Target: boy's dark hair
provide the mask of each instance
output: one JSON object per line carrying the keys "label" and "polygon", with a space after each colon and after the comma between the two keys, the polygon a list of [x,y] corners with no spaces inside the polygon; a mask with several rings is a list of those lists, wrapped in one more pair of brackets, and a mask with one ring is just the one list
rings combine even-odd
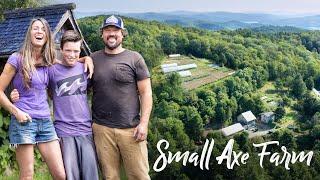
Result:
{"label": "boy's dark hair", "polygon": [[61,36],[60,47],[62,50],[64,45],[66,42],[75,42],[82,41],[82,39],[79,33],[73,30],[66,30],[68,31],[64,32],[62,38]]}

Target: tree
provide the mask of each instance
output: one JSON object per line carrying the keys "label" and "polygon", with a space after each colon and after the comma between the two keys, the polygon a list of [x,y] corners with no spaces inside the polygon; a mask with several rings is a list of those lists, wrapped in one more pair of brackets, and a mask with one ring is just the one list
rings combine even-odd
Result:
{"label": "tree", "polygon": [[274,166],[276,167],[272,167],[271,170],[271,176],[273,177],[277,177],[277,179],[282,180],[292,179],[290,177],[289,171],[284,168],[281,166]]}
{"label": "tree", "polygon": [[189,45],[189,41],[187,37],[186,38],[185,34],[180,34],[179,36],[175,37],[176,48],[176,52],[182,54],[188,54],[188,52],[187,48]]}
{"label": "tree", "polygon": [[320,112],[317,112],[312,116],[311,120],[312,126],[319,125],[320,125]]}
{"label": "tree", "polygon": [[158,82],[153,83],[153,91],[159,99],[159,101],[162,99],[164,99],[169,102],[169,101],[173,101],[179,103],[179,102],[182,103],[184,99],[183,94],[184,91],[181,85],[182,81],[180,76],[176,73],[172,73],[165,76],[160,76]]}
{"label": "tree", "polygon": [[189,52],[193,55],[197,57],[202,57],[201,54],[202,56],[201,48],[201,44],[198,39],[194,39],[190,41],[188,51]]}
{"label": "tree", "polygon": [[238,114],[243,112],[251,110],[254,114],[259,114],[263,111],[264,107],[263,103],[259,96],[250,94],[245,94],[239,98],[238,105]]}
{"label": "tree", "polygon": [[306,81],[306,87],[310,90],[312,90],[314,87],[314,80],[312,76],[310,76]]}
{"label": "tree", "polygon": [[236,113],[237,107],[238,106],[235,98],[233,97],[229,99],[227,95],[223,93],[219,93],[217,97],[217,104],[215,108],[216,114],[216,121],[217,123],[221,123],[223,124],[229,121],[229,123],[232,119],[233,115],[237,114]]}
{"label": "tree", "polygon": [[200,114],[203,120],[204,124],[211,123],[213,123],[213,121],[215,117],[215,111],[216,103],[215,94],[211,91],[205,90],[201,90],[197,92],[197,94],[199,99],[197,103],[198,105],[198,111]]}
{"label": "tree", "polygon": [[[188,136],[184,130],[184,125],[181,120],[173,118],[169,118],[163,119],[156,118],[151,120],[150,129],[148,136],[148,143],[150,147],[148,152],[150,160],[150,164],[154,164],[156,160],[160,155],[157,147],[157,143],[162,139],[169,141],[169,147],[168,151],[175,153],[179,151],[183,152],[188,151],[192,151],[194,148]],[[183,167],[181,163],[176,163],[174,162],[167,166],[163,171],[155,173],[153,170],[150,172],[152,179],[186,179],[186,178],[183,172]]]}
{"label": "tree", "polygon": [[282,106],[278,106],[275,111],[276,120],[279,120],[284,116],[286,112],[285,113],[285,108]]}
{"label": "tree", "polygon": [[320,139],[320,123],[319,125],[315,125],[312,129],[310,135],[311,133],[311,136],[315,139]]}
{"label": "tree", "polygon": [[0,3],[0,20],[3,19],[3,13],[6,11],[15,9],[20,8],[26,8],[37,7],[48,4],[48,1],[46,0],[1,0]]}
{"label": "tree", "polygon": [[283,90],[284,86],[283,82],[279,79],[278,78],[275,82],[275,84],[274,84],[276,89],[279,91]]}
{"label": "tree", "polygon": [[184,106],[180,108],[182,109],[180,110],[184,113],[183,114],[180,119],[182,120],[185,126],[186,132],[192,140],[199,142],[198,141],[201,139],[203,130],[203,122],[196,108],[191,106]]}
{"label": "tree", "polygon": [[301,75],[300,74],[296,76],[295,77],[293,81],[292,81],[290,85],[292,94],[296,97],[299,98],[301,98],[304,93],[305,93],[307,89],[306,85],[303,80]]}
{"label": "tree", "polygon": [[297,104],[300,105],[300,109],[299,110],[305,117],[307,119],[311,118],[318,110],[319,112],[320,104],[320,100],[314,95],[310,93],[307,93],[303,99]]}
{"label": "tree", "polygon": [[171,54],[176,53],[176,48],[177,46],[175,42],[175,36],[173,34],[168,32],[165,32],[161,34],[158,39],[161,44],[161,46],[165,54]]}
{"label": "tree", "polygon": [[243,132],[243,133],[235,135],[234,140],[235,138],[235,140],[239,146],[239,149],[244,152],[250,152],[249,136],[250,135],[246,132]]}
{"label": "tree", "polygon": [[281,136],[279,140],[280,144],[281,145],[285,146],[288,150],[293,150],[297,148],[296,140],[293,133],[287,130],[285,130]]}
{"label": "tree", "polygon": [[160,103],[156,106],[154,110],[154,114],[156,117],[164,119],[169,117],[173,117],[178,118],[179,116],[179,111],[180,107],[177,103],[173,102],[167,103],[163,98]]}

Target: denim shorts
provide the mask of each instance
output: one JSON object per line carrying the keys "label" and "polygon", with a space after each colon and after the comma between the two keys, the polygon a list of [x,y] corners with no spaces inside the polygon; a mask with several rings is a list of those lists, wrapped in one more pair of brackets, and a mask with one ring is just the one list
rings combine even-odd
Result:
{"label": "denim shorts", "polygon": [[21,123],[17,121],[16,117],[11,117],[11,119],[9,129],[9,133],[10,145],[15,147],[20,144],[35,144],[43,142],[48,142],[56,140],[58,140],[58,137],[56,133],[52,122],[51,119],[32,119],[32,121],[25,122]]}

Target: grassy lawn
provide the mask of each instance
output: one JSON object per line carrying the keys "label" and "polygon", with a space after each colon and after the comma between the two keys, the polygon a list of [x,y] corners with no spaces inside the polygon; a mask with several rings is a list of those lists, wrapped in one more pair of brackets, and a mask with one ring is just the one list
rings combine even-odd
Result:
{"label": "grassy lawn", "polygon": [[[35,167],[35,171],[34,178],[36,180],[50,180],[52,179],[50,174],[48,170],[46,165],[44,163],[40,163],[43,165],[38,168],[39,167]],[[11,172],[10,171],[10,175],[0,175],[0,179],[3,180],[15,180],[19,179],[19,172],[16,170],[15,170]]]}
{"label": "grassy lawn", "polygon": [[286,109],[286,113],[284,117],[277,122],[277,125],[281,128],[285,128],[289,126],[290,125],[294,125],[294,126],[296,125],[297,117],[297,112],[294,111],[290,108],[284,108]]}
{"label": "grassy lawn", "polygon": [[[286,89],[282,90],[277,90],[275,87],[273,82],[268,82],[259,90],[258,91],[259,94],[261,94],[262,100],[265,104],[268,110],[273,111],[278,107],[276,106],[275,106],[271,103],[274,102],[278,102],[281,98],[281,94],[286,93],[287,93],[287,90]],[[297,112],[290,107],[287,106],[285,107],[286,113],[283,118],[282,118],[276,122],[275,123],[276,126],[282,129],[282,128],[286,128],[290,125],[291,126],[297,126],[298,115]],[[290,104],[294,104],[296,102],[292,100]]]}
{"label": "grassy lawn", "polygon": [[268,98],[264,101],[269,101],[273,100],[274,101],[278,100],[280,97],[279,93],[276,89],[273,83],[274,82],[268,82],[257,92],[260,93],[267,97]]}
{"label": "grassy lawn", "polygon": [[[34,180],[52,180],[52,178],[45,163],[43,162],[37,162],[34,169],[35,169]],[[19,179],[19,172],[16,170],[14,170],[12,171],[6,175],[0,175],[0,180],[15,180]],[[127,180],[127,178],[123,166],[121,166],[120,177],[121,180]],[[102,177],[100,173],[100,177],[102,180]]]}
{"label": "grassy lawn", "polygon": [[262,88],[257,91],[258,92],[256,93],[261,95],[261,99],[264,103],[268,111],[275,111],[276,107],[277,109],[277,104],[281,98],[281,94],[283,94],[287,92],[287,90],[286,89],[282,90],[277,90],[273,82],[267,82]]}

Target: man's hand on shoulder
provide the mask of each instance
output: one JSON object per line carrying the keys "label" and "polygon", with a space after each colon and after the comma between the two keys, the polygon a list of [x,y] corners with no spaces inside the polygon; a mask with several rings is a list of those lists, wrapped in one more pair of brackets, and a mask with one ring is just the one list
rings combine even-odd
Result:
{"label": "man's hand on shoulder", "polygon": [[62,64],[62,61],[58,59],[55,59],[54,64]]}
{"label": "man's hand on shoulder", "polygon": [[83,71],[85,72],[89,71],[88,73],[88,77],[86,77],[91,79],[93,75],[94,71],[94,66],[92,58],[90,56],[86,56],[81,58],[80,57],[79,62],[84,63],[85,70]]}

